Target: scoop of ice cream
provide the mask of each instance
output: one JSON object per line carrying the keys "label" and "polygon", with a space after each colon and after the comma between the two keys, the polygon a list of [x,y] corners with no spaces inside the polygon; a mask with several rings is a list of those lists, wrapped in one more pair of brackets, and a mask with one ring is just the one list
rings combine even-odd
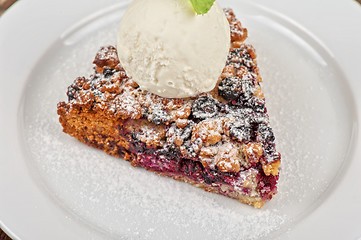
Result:
{"label": "scoop of ice cream", "polygon": [[121,21],[118,36],[117,48],[120,61],[128,75],[143,89],[163,97],[172,98],[181,98],[195,96],[200,93],[210,91],[214,88],[225,65],[230,46],[230,27],[223,11],[216,2],[206,15],[197,15],[193,9],[190,0],[134,0],[128,8]]}

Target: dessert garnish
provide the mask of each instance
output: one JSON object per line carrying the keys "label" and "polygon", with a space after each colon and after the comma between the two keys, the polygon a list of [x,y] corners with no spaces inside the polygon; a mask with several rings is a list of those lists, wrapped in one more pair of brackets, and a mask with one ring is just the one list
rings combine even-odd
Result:
{"label": "dessert garnish", "polygon": [[215,1],[216,0],[190,0],[192,4],[193,8],[197,14],[206,14],[211,8]]}

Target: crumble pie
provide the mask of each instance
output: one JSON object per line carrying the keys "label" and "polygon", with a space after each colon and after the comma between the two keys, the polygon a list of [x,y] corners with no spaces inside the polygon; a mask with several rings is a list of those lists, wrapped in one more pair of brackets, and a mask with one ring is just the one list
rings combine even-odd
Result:
{"label": "crumble pie", "polygon": [[118,59],[116,48],[112,46],[102,47],[98,52],[93,63],[95,71],[90,77],[79,77],[69,86],[67,91],[68,101],[58,103],[59,120],[63,127],[63,131],[90,146],[103,150],[108,154],[130,161],[134,167],[139,166],[158,174],[186,182],[210,192],[222,194],[258,208],[262,207],[277,191],[277,183],[279,176],[280,155],[275,148],[275,138],[270,123],[261,86],[262,79],[259,74],[254,47],[244,42],[247,37],[247,31],[236,18],[231,9],[224,9],[231,28],[231,47],[225,67],[215,88],[210,92],[201,94],[197,97],[178,99],[163,98],[141,89],[132,79],[127,76]]}

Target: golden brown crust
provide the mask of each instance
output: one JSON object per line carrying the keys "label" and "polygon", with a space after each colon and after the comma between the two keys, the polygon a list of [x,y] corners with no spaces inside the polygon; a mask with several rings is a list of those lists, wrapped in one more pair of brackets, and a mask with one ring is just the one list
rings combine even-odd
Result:
{"label": "golden brown crust", "polygon": [[226,185],[222,186],[224,188],[219,188],[213,187],[204,183],[200,183],[193,180],[184,176],[177,176],[160,172],[154,172],[162,176],[170,177],[176,180],[186,182],[192,184],[193,186],[201,188],[208,192],[219,194],[235,199],[245,204],[250,205],[256,208],[260,208],[264,206],[265,202],[264,200],[263,200],[259,197],[255,197],[248,195],[241,194],[238,192],[228,190],[229,186]]}

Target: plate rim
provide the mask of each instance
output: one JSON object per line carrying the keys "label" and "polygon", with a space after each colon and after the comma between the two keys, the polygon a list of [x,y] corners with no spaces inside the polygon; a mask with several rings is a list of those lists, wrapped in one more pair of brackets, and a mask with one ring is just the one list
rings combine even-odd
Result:
{"label": "plate rim", "polygon": [[[23,9],[27,6],[24,1],[19,1],[10,9],[9,10],[9,14],[8,12],[1,18],[6,18],[7,22],[3,21],[3,19],[0,20],[0,29],[5,26],[9,26],[9,22],[18,14],[19,14],[24,10],[20,10]],[[0,220],[0,227],[7,233],[12,237],[16,238],[17,239],[18,238],[11,230],[7,228],[6,224],[3,223],[1,219]],[[351,162],[345,171],[349,170],[349,169],[355,160],[355,158],[359,153],[356,152],[356,149],[355,152],[351,155],[354,155]],[[355,146],[358,141],[359,143],[360,134],[359,134],[355,136],[356,140],[355,139],[354,144]],[[356,104],[360,102],[361,102],[360,100],[355,98],[354,100]],[[36,1],[40,3],[44,1],[38,0]],[[356,116],[360,115],[357,111]],[[359,119],[357,119],[357,123],[355,124],[359,123]],[[356,132],[358,133],[359,129],[357,128]],[[353,96],[351,97],[354,97],[354,93]],[[341,183],[337,184],[340,185]],[[1,32],[0,35],[1,37]],[[1,45],[0,48],[1,50]],[[1,56],[0,59],[1,61]],[[355,107],[357,110],[356,106]]]}

